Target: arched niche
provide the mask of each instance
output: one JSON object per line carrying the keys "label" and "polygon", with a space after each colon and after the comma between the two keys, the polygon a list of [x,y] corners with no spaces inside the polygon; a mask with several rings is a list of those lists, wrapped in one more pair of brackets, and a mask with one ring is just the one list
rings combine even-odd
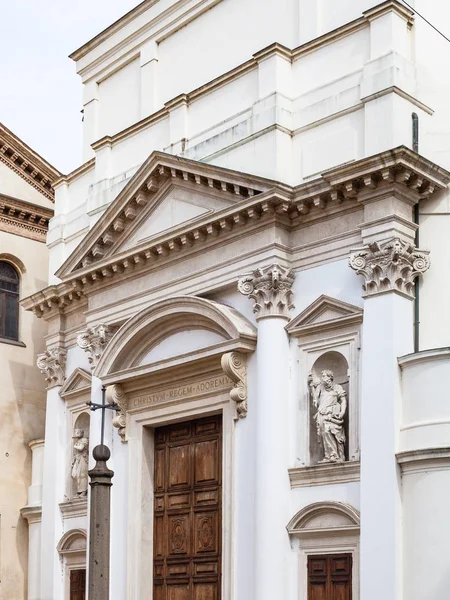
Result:
{"label": "arched niche", "polygon": [[[131,370],[135,376],[144,371],[149,363],[165,363],[162,367],[166,367],[171,359],[189,354],[197,360],[215,354],[219,355],[231,351],[252,352],[256,344],[256,329],[248,320],[231,307],[209,300],[193,296],[177,296],[158,302],[134,316],[119,329],[109,343],[96,368],[95,375],[106,381],[111,374]],[[189,334],[193,342],[189,346]],[[172,350],[168,347],[172,338]],[[158,349],[162,350],[158,357]]]}
{"label": "arched niche", "polygon": [[[323,352],[315,361],[311,369],[311,373],[315,378],[320,379],[323,370],[332,371],[334,376],[333,383],[342,386],[346,394],[347,404],[347,409],[344,418],[344,428],[346,440],[345,445],[345,460],[349,461],[349,424],[350,404],[351,400],[349,397],[349,367],[345,356],[341,353],[335,350]],[[311,393],[309,403],[309,429],[309,442],[310,460],[311,464],[319,464],[323,457],[323,450],[316,429],[316,423],[314,417],[316,410],[313,405]]]}
{"label": "arched niche", "polygon": [[87,412],[81,412],[76,418],[74,426],[74,430],[83,430],[84,432],[85,437],[89,437],[90,421],[90,414]]}
{"label": "arched niche", "polygon": [[303,508],[296,513],[287,526],[292,546],[298,551],[297,575],[298,600],[307,600],[308,586],[308,556],[315,556],[335,554],[350,554],[352,558],[352,600],[359,600],[359,577],[360,515],[358,510],[349,504],[335,501],[325,501],[311,504]]}

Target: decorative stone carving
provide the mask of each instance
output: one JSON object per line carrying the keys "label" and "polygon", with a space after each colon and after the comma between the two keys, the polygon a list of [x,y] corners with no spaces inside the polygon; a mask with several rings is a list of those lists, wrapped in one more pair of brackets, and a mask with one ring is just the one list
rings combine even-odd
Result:
{"label": "decorative stone carving", "polygon": [[379,244],[375,242],[354,251],[350,255],[349,266],[366,279],[363,288],[368,296],[391,291],[400,293],[410,298],[414,297],[413,290],[415,278],[427,271],[430,265],[429,252],[416,249],[411,243],[395,238],[389,241]]}
{"label": "decorative stone carving", "polygon": [[317,410],[314,419],[316,421],[317,433],[322,442],[324,457],[319,463],[340,463],[345,462],[345,444],[346,438],[344,428],[344,419],[347,408],[347,403],[346,394],[342,386],[333,383],[334,375],[331,370],[322,370],[320,380],[311,374],[308,377],[308,384],[310,388],[313,401],[313,405]]}
{"label": "decorative stone carving", "polygon": [[237,419],[246,417],[248,408],[247,403],[247,376],[246,357],[238,352],[230,352],[222,355],[221,362],[222,368],[226,375],[232,379],[234,385],[230,392],[230,397],[236,404]]}
{"label": "decorative stone carving", "polygon": [[99,324],[88,328],[80,333],[77,337],[77,343],[79,347],[89,353],[88,359],[92,370],[94,370],[106,346],[109,342],[115,332],[116,328],[103,324]]}
{"label": "decorative stone carving", "polygon": [[74,491],[76,491],[76,496],[79,497],[86,496],[88,487],[88,453],[89,443],[88,439],[84,434],[84,430],[79,429],[75,429],[73,436],[74,441],[73,448],[73,456],[71,466],[71,474],[74,484]]}
{"label": "decorative stone carving", "polygon": [[126,430],[126,413],[128,405],[128,401],[123,389],[118,383],[107,387],[106,394],[107,403],[115,403],[120,410],[115,415],[112,420],[113,426],[117,428],[122,441],[125,442]]}
{"label": "decorative stone carving", "polygon": [[293,293],[291,289],[295,276],[293,270],[274,264],[254,271],[250,274],[242,276],[238,282],[238,291],[247,296],[255,301],[253,310],[257,315],[257,320],[267,317],[282,317],[288,319],[290,318],[289,312],[294,306],[291,300]]}
{"label": "decorative stone carving", "polygon": [[49,387],[59,386],[63,384],[65,380],[66,351],[62,348],[52,348],[37,356],[37,366],[45,377]]}

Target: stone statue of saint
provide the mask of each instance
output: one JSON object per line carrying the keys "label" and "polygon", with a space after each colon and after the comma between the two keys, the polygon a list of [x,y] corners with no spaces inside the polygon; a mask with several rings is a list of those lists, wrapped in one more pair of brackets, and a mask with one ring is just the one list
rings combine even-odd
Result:
{"label": "stone statue of saint", "polygon": [[73,448],[73,457],[71,467],[71,475],[74,482],[74,489],[76,489],[76,496],[79,497],[86,496],[88,487],[88,449],[89,443],[88,438],[84,436],[84,431],[80,429],[75,429],[73,436],[74,441]]}
{"label": "stone statue of saint", "polygon": [[346,438],[344,428],[344,418],[347,408],[347,404],[346,393],[340,384],[333,384],[334,376],[332,370],[323,370],[319,379],[310,374],[308,378],[308,384],[312,395],[313,405],[317,410],[314,418],[316,422],[317,432],[323,446],[324,458],[318,462],[325,463],[338,463],[345,462],[345,453],[344,446]]}

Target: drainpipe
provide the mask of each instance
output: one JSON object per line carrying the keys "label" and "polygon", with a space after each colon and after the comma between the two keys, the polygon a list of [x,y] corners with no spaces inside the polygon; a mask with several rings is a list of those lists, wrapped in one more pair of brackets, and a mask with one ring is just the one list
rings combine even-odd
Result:
{"label": "drainpipe", "polygon": [[[415,288],[414,313],[414,351],[415,353],[419,352],[420,331],[419,330],[420,323],[419,316],[420,299],[419,294],[420,289],[419,286],[419,278],[416,278],[414,286]],[[419,153],[419,117],[414,111],[412,114],[412,144],[414,152]],[[415,246],[419,248],[419,201],[414,205],[413,216],[413,220],[417,227],[415,235]]]}

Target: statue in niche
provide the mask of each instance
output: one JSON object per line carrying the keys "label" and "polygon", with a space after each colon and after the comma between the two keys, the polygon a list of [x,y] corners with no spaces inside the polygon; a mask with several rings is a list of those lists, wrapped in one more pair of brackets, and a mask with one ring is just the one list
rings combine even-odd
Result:
{"label": "statue in niche", "polygon": [[342,386],[334,383],[334,373],[330,370],[322,370],[320,380],[311,373],[308,377],[308,385],[311,391],[313,404],[317,411],[314,417],[316,424],[317,432],[322,444],[324,457],[319,463],[340,463],[345,462],[345,443],[346,439],[344,427],[344,419],[347,408],[347,402],[346,393]]}
{"label": "statue in niche", "polygon": [[88,438],[84,436],[84,431],[80,429],[75,429],[73,436],[74,441],[73,448],[73,457],[71,467],[71,474],[74,484],[74,490],[76,490],[76,497],[83,497],[87,495],[88,483],[88,449],[89,443]]}

